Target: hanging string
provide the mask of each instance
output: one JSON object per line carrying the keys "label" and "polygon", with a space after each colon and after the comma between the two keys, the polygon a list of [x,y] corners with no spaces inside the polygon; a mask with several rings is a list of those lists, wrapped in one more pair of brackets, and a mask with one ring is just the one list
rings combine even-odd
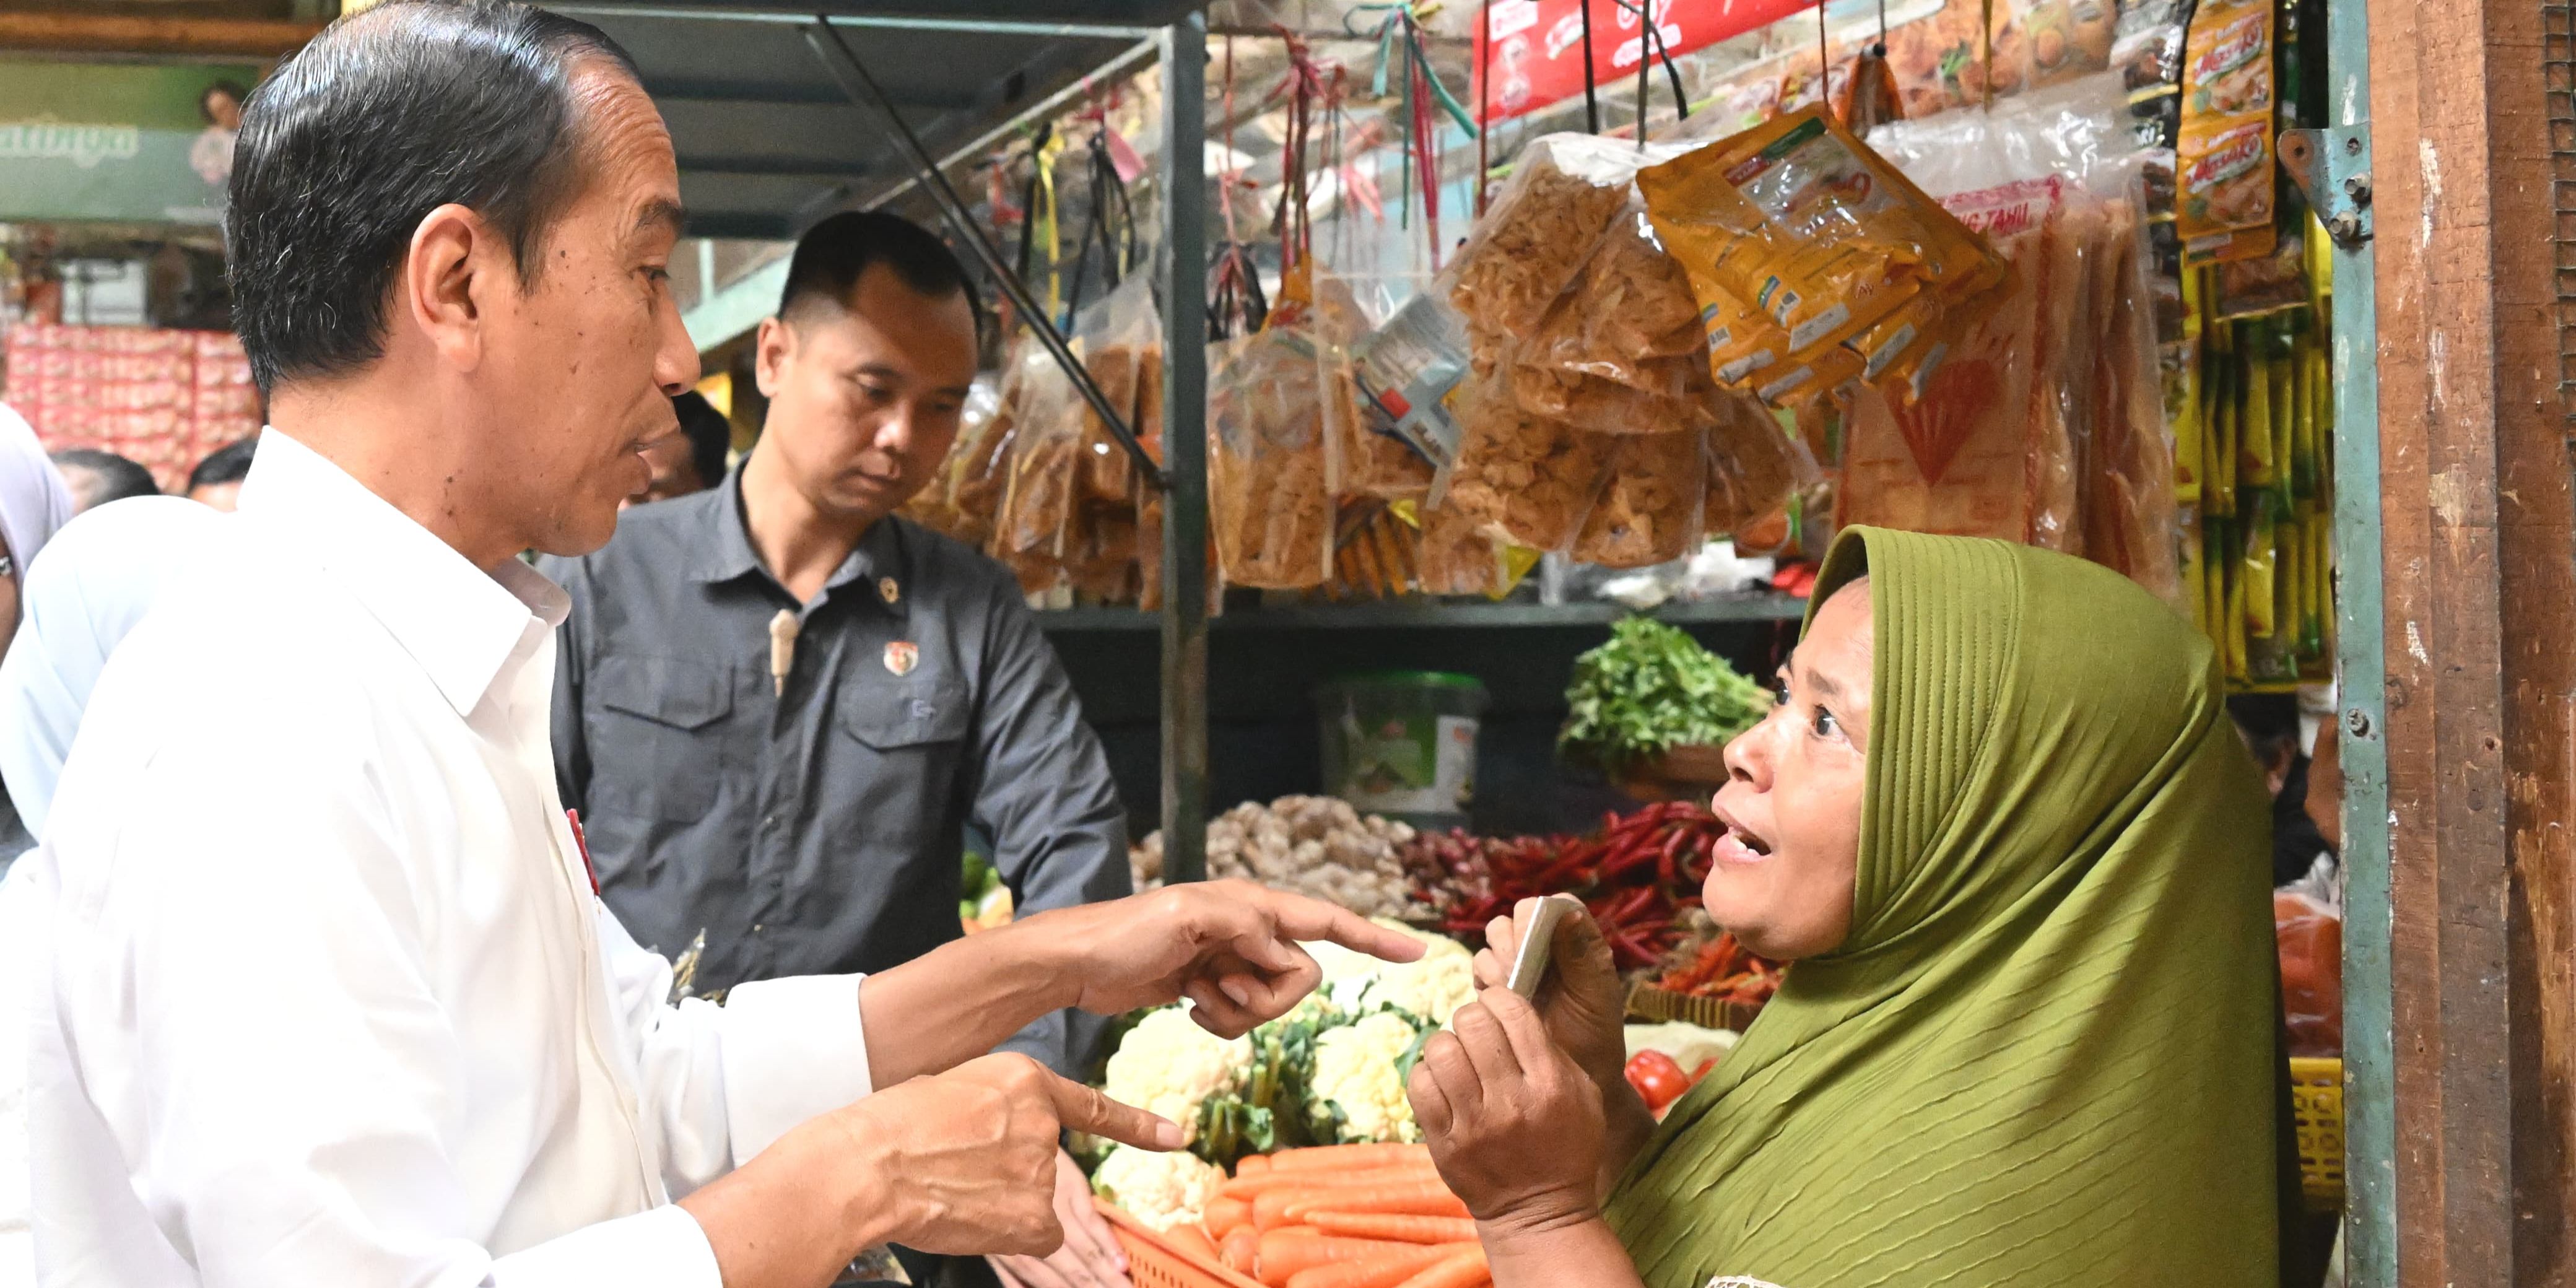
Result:
{"label": "hanging string", "polygon": [[1993,85],[1995,77],[1993,57],[1993,0],[1983,0],[1979,35],[1981,48],[1980,79],[1981,109],[1990,113],[1993,100]]}
{"label": "hanging string", "polygon": [[1492,12],[1493,0],[1484,0],[1480,18],[1481,26],[1476,44],[1478,54],[1477,171],[1473,213],[1481,220],[1487,209],[1490,165],[1488,143],[1491,121],[1491,61],[1493,33]]}
{"label": "hanging string", "polygon": [[1591,0],[1578,0],[1581,26],[1581,44],[1584,80],[1587,132],[1596,135],[1602,131],[1595,79],[1593,43],[1593,24],[1591,14]]}
{"label": "hanging string", "polygon": [[1816,9],[1818,20],[1819,44],[1819,68],[1817,86],[1818,100],[1827,103],[1830,111],[1831,93],[1830,77],[1831,73],[1830,42],[1827,27],[1827,0],[1819,0]]}
{"label": "hanging string", "polygon": [[1272,221],[1272,234],[1279,238],[1282,270],[1294,268],[1311,250],[1308,165],[1314,106],[1323,93],[1323,76],[1305,41],[1282,27],[1289,63],[1288,71],[1270,97],[1271,102],[1286,100],[1286,126],[1281,155],[1282,181],[1280,199]]}
{"label": "hanging string", "polygon": [[[1676,65],[1669,49],[1661,35],[1655,12],[1658,0],[1612,0],[1619,8],[1640,18],[1643,30],[1641,41],[1641,82],[1649,65],[1659,62],[1664,69],[1679,119],[1686,120],[1690,113],[1690,106]],[[1641,145],[1644,138],[1642,114],[1639,132]],[[1671,0],[1662,0],[1668,6]]]}
{"label": "hanging string", "polygon": [[1887,48],[1887,25],[1885,0],[1877,0],[1877,39],[1871,51],[1873,56],[1882,59],[1886,58]]}

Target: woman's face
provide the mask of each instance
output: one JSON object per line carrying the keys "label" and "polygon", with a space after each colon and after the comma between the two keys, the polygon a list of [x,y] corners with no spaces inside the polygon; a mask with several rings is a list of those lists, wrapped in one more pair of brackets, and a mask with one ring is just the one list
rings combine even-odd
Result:
{"label": "woman's face", "polygon": [[1763,722],[1732,741],[1724,753],[1730,777],[1712,804],[1730,831],[1718,844],[1703,894],[1707,913],[1753,952],[1782,961],[1817,955],[1841,946],[1851,928],[1872,696],[1873,627],[1867,578],[1859,578],[1839,589],[1820,610],[1781,674],[1780,703]]}
{"label": "woman's face", "polygon": [[239,131],[242,119],[241,105],[228,90],[218,87],[208,89],[202,101],[208,121],[218,128],[229,131]]}

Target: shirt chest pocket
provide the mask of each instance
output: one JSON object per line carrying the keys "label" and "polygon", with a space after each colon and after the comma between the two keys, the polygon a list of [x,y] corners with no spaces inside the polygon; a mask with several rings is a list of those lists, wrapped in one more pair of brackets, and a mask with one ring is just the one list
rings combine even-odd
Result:
{"label": "shirt chest pocket", "polygon": [[720,664],[682,658],[614,655],[600,660],[590,681],[586,716],[592,775],[589,788],[597,810],[675,821],[696,820],[713,808],[724,765],[733,704],[731,668]]}
{"label": "shirt chest pocket", "polygon": [[858,817],[869,819],[871,828],[900,833],[907,844],[924,840],[945,812],[943,806],[953,791],[969,726],[968,700],[963,686],[944,678],[901,680],[862,677],[846,680],[835,693],[835,719],[842,744],[837,753],[854,761],[856,771],[839,780],[856,788]]}

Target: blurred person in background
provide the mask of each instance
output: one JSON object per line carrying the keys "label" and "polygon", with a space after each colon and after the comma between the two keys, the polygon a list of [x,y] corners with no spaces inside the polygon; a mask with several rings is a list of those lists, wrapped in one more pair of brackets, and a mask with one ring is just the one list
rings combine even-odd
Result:
{"label": "blurred person in background", "polygon": [[185,492],[187,498],[221,511],[230,512],[236,508],[240,489],[250,471],[258,441],[257,434],[223,447],[203,458],[191,472]]}
{"label": "blurred person in background", "polygon": [[75,498],[76,513],[83,513],[112,501],[160,495],[159,489],[148,468],[124,456],[100,449],[74,448],[53,452],[51,458]]}
{"label": "blurred person in background", "polygon": [[232,167],[234,149],[242,121],[242,106],[248,95],[241,85],[231,80],[217,80],[201,93],[200,110],[207,127],[191,145],[190,166],[205,182],[220,193],[227,185]]}
{"label": "blurred person in background", "polygon": [[[66,523],[23,582],[21,628],[0,664],[0,780],[30,834],[41,841],[53,790],[91,692],[112,651],[169,588],[183,582],[229,530],[230,519],[210,508],[176,497],[150,496]],[[32,1238],[29,1230],[26,1042],[36,962],[0,956],[0,1288],[35,1283]],[[0,872],[0,954],[23,953],[38,934],[42,903],[12,860]]]}
{"label": "blurred person in background", "polygon": [[[963,268],[933,233],[889,213],[842,213],[816,224],[795,249],[777,314],[758,329],[757,381],[769,401],[763,433],[741,466],[710,491],[624,512],[613,540],[594,555],[538,563],[572,598],[558,659],[553,738],[561,795],[587,827],[603,898],[641,942],[678,953],[704,937],[693,983],[703,992],[781,975],[882,970],[960,938],[961,857],[969,824],[993,840],[992,861],[1023,913],[1117,898],[1132,892],[1124,817],[1100,743],[1010,572],[973,550],[894,513],[934,478],[953,441],[977,362],[981,308]],[[1059,1213],[1071,1233],[1052,1260],[1006,1259],[1001,1269],[1033,1288],[1125,1285],[1125,1265],[1073,1159],[1059,1158]],[[1072,1077],[1085,1073],[1102,1027],[1089,1017],[1058,1012],[1005,1043]],[[974,1282],[981,1265],[921,1262],[915,1278]]]}
{"label": "blurred person in background", "polygon": [[[2308,877],[2321,859],[2332,872],[2337,850],[2321,826],[2317,811],[2311,809],[2312,762],[2298,698],[2289,694],[2238,694],[2227,698],[2227,709],[2264,776],[2272,799],[2272,884],[2278,889]],[[2331,792],[2320,796],[2328,818],[2339,805],[2339,774]],[[2331,742],[2330,727],[2318,741]]]}
{"label": "blurred person in background", "polygon": [[[40,551],[76,511],[76,501],[27,422],[5,403],[0,403],[0,661],[6,661],[20,619],[20,589],[27,569]],[[12,860],[33,843],[14,806],[0,795],[0,863]]]}
{"label": "blurred person in background", "polygon": [[652,483],[623,503],[630,506],[692,494],[712,487],[724,477],[732,435],[731,423],[702,395],[692,390],[671,399],[681,433],[655,440],[643,453],[652,473]]}

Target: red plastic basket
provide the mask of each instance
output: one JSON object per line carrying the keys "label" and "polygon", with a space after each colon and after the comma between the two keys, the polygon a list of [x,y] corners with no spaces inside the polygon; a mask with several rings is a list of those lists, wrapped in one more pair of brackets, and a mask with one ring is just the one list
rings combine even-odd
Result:
{"label": "red plastic basket", "polygon": [[1137,1288],[1263,1288],[1259,1281],[1227,1269],[1185,1249],[1105,1200],[1095,1200],[1104,1217],[1112,1224],[1116,1236],[1130,1263],[1130,1276]]}

